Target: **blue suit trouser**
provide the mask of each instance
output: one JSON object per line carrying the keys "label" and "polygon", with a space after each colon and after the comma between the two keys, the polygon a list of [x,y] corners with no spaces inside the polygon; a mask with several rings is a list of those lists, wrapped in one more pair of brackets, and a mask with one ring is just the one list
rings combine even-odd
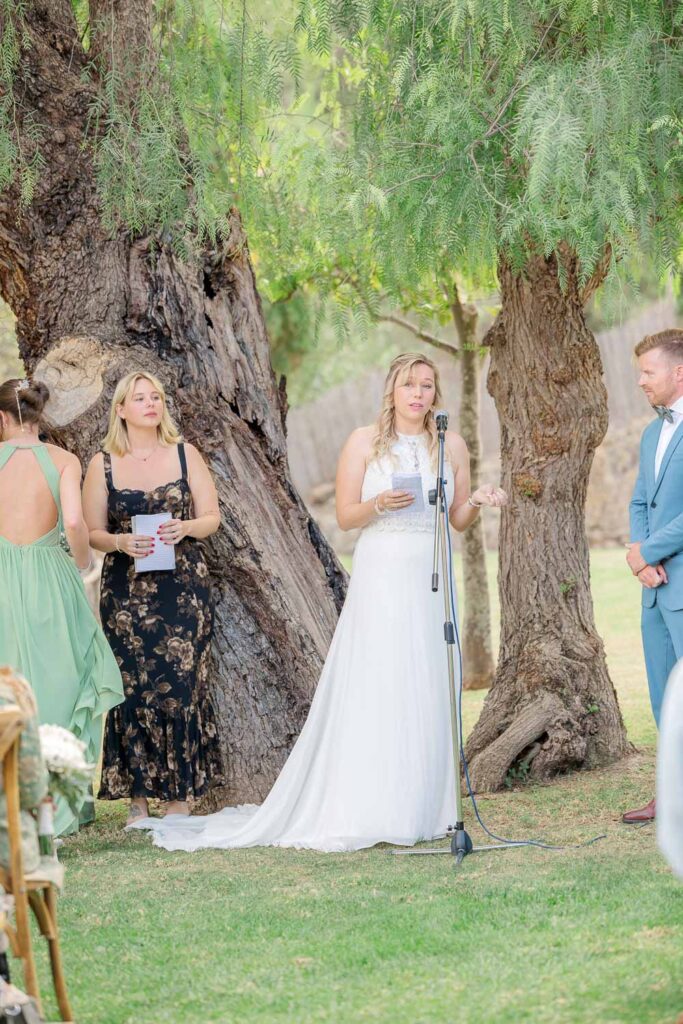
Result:
{"label": "blue suit trouser", "polygon": [[668,677],[677,660],[683,657],[683,609],[670,611],[664,608],[656,601],[652,607],[642,607],[641,625],[644,653],[652,710],[656,722],[659,727],[660,712]]}

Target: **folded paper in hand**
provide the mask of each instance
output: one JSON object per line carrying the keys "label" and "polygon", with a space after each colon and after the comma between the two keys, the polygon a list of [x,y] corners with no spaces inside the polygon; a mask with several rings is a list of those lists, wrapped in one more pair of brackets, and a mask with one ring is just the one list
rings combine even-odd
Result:
{"label": "folded paper in hand", "polygon": [[392,489],[410,492],[413,496],[414,500],[411,504],[404,508],[392,510],[390,514],[395,515],[408,515],[423,512],[425,507],[424,502],[422,482],[421,474],[417,473],[413,474],[404,474],[398,473],[392,475]]}
{"label": "folded paper in hand", "polygon": [[136,573],[152,571],[173,571],[176,565],[175,546],[163,543],[157,535],[158,528],[163,524],[171,520],[172,516],[169,511],[156,514],[144,514],[132,516],[131,520],[134,534],[144,536],[151,536],[156,538],[155,551],[147,556],[135,559],[135,569]]}

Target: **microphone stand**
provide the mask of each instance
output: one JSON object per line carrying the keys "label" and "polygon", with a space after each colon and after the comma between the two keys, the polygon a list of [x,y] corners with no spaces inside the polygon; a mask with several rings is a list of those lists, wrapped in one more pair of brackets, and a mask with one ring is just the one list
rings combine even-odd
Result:
{"label": "microphone stand", "polygon": [[455,645],[460,646],[459,637],[455,622],[455,609],[451,598],[454,591],[448,547],[449,541],[447,529],[448,503],[446,491],[445,466],[445,437],[447,426],[447,414],[436,413],[438,444],[438,471],[435,489],[429,491],[429,501],[435,508],[433,558],[431,589],[434,594],[439,590],[439,562],[441,563],[442,585],[444,600],[444,636],[447,654],[452,748],[453,753],[456,819],[455,824],[448,827],[446,835],[450,838],[450,848],[421,848],[391,851],[396,855],[413,855],[452,854],[456,859],[456,865],[460,865],[465,857],[471,853],[506,848],[507,843],[475,847],[464,825],[463,802],[460,768],[464,760],[461,741],[462,733],[460,718],[460,688],[463,682],[459,677],[456,682],[455,661]]}
{"label": "microphone stand", "polygon": [[[445,466],[445,438],[447,419],[441,415],[437,420],[438,448],[438,472],[435,491],[430,492],[429,501],[436,506],[434,533],[433,558],[431,589],[434,594],[439,590],[439,558],[441,562],[444,602],[444,636],[447,654],[452,747],[453,751],[456,817],[455,825],[448,829],[451,853],[456,857],[456,864],[460,865],[465,856],[473,851],[473,843],[464,826],[462,791],[460,779],[460,768],[462,759],[460,709],[459,693],[456,689],[456,680],[454,660],[454,650],[456,635],[454,619],[455,613],[451,599],[453,589],[450,585],[449,573],[448,542],[446,519],[449,513],[446,491]],[[462,681],[458,679],[458,686],[462,685]]]}

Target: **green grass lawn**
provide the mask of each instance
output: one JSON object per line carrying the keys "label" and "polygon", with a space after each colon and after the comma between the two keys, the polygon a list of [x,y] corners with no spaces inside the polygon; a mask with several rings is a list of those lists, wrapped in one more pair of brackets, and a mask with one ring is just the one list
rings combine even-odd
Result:
{"label": "green grass lawn", "polygon": [[[683,893],[656,850],[653,827],[630,830],[619,822],[620,811],[648,800],[653,793],[654,739],[640,647],[638,589],[624,570],[622,551],[595,551],[592,558],[596,615],[630,734],[640,751],[611,769],[563,778],[555,783],[480,799],[481,808],[490,825],[504,834],[572,842],[605,832],[608,838],[589,848],[559,852],[519,849],[472,855],[457,873],[450,857],[393,857],[385,847],[343,856],[267,849],[183,855],[156,850],[143,834],[123,835],[124,805],[98,805],[98,824],[67,841],[61,855],[68,873],[61,911],[65,963],[78,1024],[236,1024],[256,1022],[457,1022],[509,1024],[616,1024],[676,1021],[683,1008]],[[466,694],[466,721],[474,723],[483,696]],[[472,826],[475,843],[483,839]]]}

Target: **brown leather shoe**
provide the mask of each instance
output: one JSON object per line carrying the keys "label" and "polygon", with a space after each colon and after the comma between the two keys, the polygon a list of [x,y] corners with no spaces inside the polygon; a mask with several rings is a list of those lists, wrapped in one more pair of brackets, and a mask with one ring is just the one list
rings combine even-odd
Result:
{"label": "brown leather shoe", "polygon": [[627,824],[641,824],[646,822],[655,820],[655,798],[648,803],[648,804],[641,808],[623,814],[622,821]]}

